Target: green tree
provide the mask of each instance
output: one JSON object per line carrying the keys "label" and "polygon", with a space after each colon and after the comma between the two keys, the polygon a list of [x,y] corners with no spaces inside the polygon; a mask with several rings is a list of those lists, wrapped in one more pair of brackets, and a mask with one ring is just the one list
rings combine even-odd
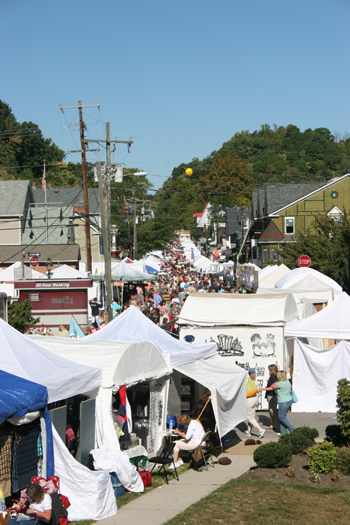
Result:
{"label": "green tree", "polygon": [[26,329],[39,322],[41,318],[36,318],[32,317],[32,305],[31,300],[27,299],[22,302],[13,302],[8,305],[8,323],[17,330],[21,333],[25,333]]}

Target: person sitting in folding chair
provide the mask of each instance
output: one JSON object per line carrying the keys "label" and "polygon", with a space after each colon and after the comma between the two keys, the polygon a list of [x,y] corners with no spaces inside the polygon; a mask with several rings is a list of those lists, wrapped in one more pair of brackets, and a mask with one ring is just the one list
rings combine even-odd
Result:
{"label": "person sitting in folding chair", "polygon": [[[173,433],[184,438],[176,442],[174,449],[174,461],[176,468],[180,467],[183,463],[181,458],[182,450],[191,451],[197,448],[200,444],[205,433],[205,432],[201,424],[196,420],[192,420],[190,416],[186,414],[183,414],[179,416],[178,415],[177,420],[180,426],[184,426],[188,425],[187,433],[183,432],[178,429],[174,429]],[[174,466],[171,466],[170,469],[174,468]]]}

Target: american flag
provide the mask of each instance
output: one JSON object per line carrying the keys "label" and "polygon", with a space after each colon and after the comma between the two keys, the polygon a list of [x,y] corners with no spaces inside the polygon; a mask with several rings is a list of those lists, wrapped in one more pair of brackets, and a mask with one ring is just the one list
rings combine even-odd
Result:
{"label": "american flag", "polygon": [[45,161],[44,164],[44,169],[42,179],[42,187],[45,192],[46,190],[46,176],[45,165]]}

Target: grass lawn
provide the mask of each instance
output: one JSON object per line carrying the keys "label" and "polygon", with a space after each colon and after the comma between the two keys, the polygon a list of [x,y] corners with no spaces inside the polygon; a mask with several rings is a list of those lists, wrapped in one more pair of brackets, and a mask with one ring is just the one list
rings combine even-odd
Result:
{"label": "grass lawn", "polygon": [[190,507],[175,518],[167,522],[167,525],[185,525],[205,523],[206,525],[229,524],[250,525],[254,524],[303,525],[328,525],[332,524],[343,525],[350,523],[350,490],[333,488],[309,487],[299,484],[273,484],[267,481],[253,481],[236,479],[231,481]]}

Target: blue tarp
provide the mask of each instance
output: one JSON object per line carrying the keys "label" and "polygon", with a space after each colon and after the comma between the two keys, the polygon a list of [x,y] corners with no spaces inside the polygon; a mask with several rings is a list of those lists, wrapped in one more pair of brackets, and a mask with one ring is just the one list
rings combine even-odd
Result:
{"label": "blue tarp", "polygon": [[54,474],[53,442],[52,437],[52,428],[49,413],[47,409],[48,397],[47,387],[8,373],[4,371],[0,370],[0,383],[1,387],[0,394],[0,424],[9,418],[15,418],[23,416],[28,412],[36,411],[40,409],[44,409],[44,417],[46,426],[47,440],[47,478]]}

